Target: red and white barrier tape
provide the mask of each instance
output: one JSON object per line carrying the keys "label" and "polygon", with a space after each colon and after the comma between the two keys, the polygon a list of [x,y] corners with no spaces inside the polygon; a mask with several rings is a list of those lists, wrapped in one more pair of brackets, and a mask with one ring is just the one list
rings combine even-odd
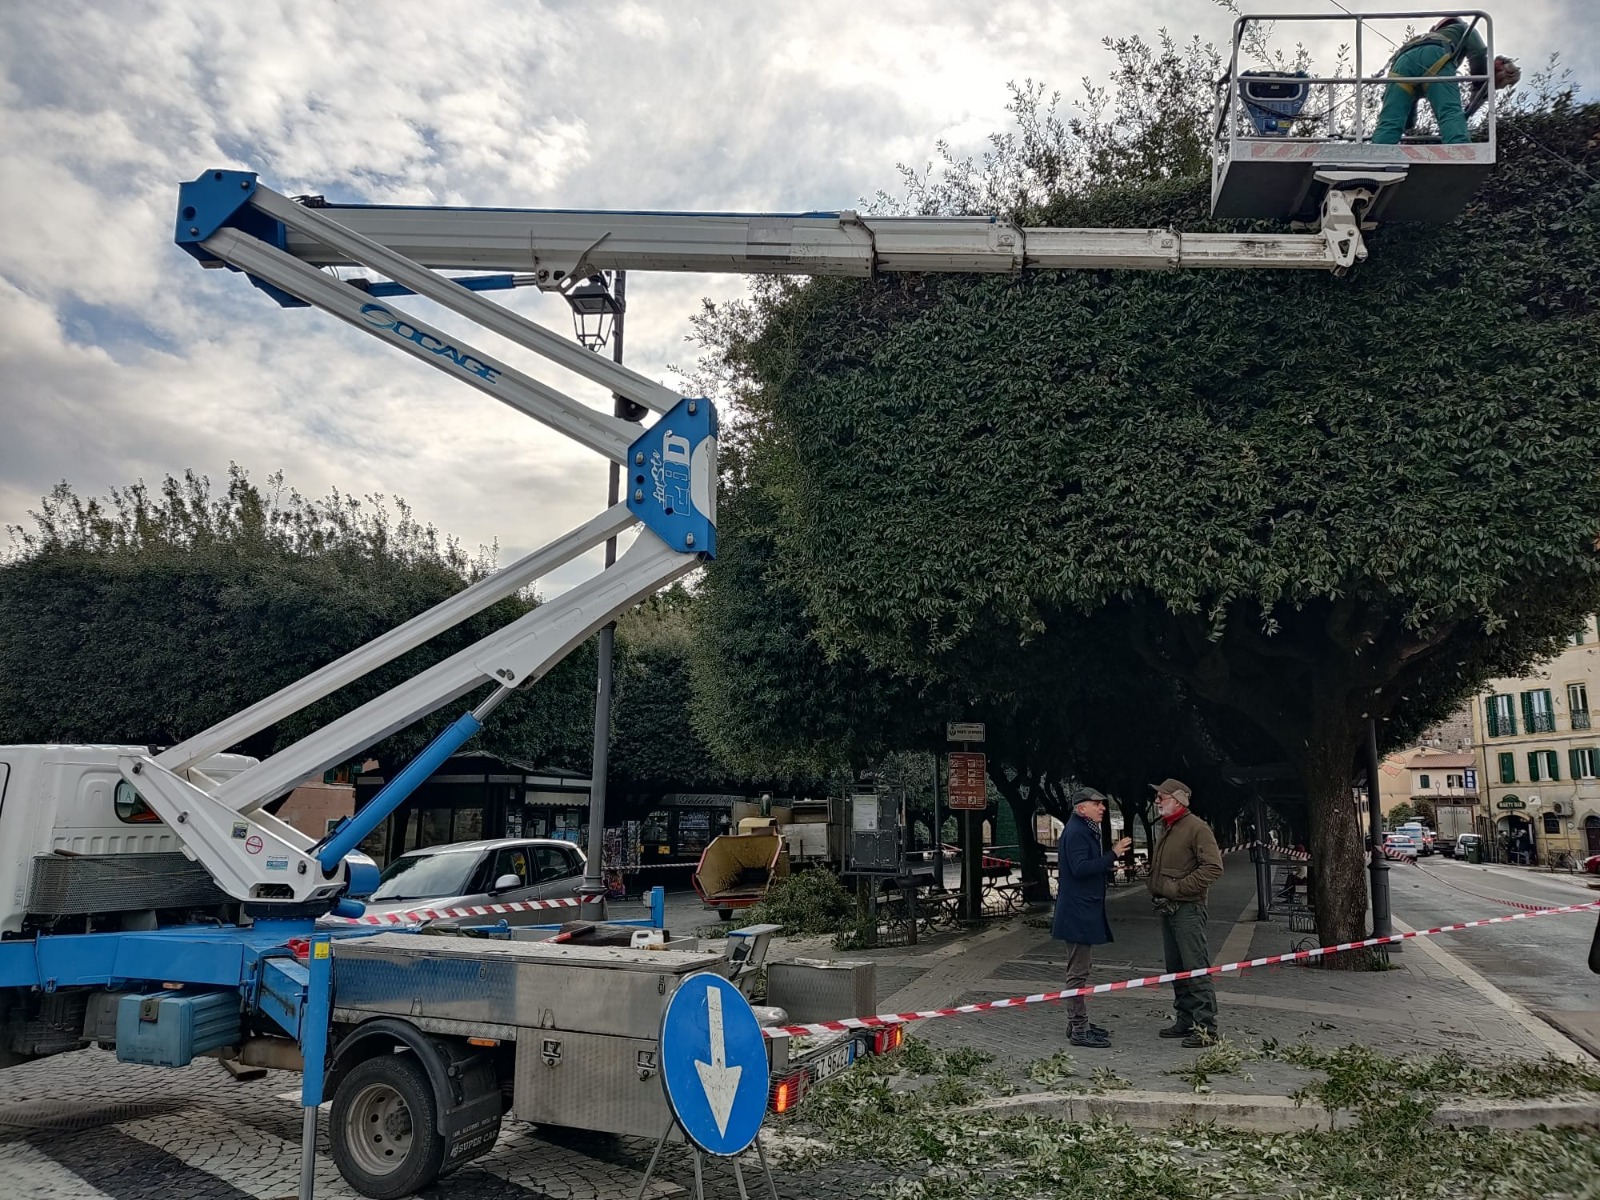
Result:
{"label": "red and white barrier tape", "polygon": [[762,1031],[771,1038],[886,1027],[937,1018],[951,1017],[1057,1001],[1076,996],[1087,996],[1152,986],[1252,968],[1297,961],[1421,937],[1551,915],[1600,910],[1600,901],[1519,913],[1379,937],[1187,971],[1168,973],[1123,981],[939,1009],[849,1018],[823,1022],[770,1027]]}
{"label": "red and white barrier tape", "polygon": [[380,925],[403,925],[426,920],[437,920],[468,916],[484,916],[545,909],[568,908],[601,903],[605,898],[601,896],[587,896],[579,898],[567,898],[513,902],[436,909],[424,908],[377,914],[369,914],[354,918],[331,918],[355,924]]}
{"label": "red and white barrier tape", "polygon": [[1266,849],[1271,857],[1297,859],[1303,861],[1310,861],[1311,857],[1309,852],[1291,848],[1268,842],[1244,842],[1222,849],[1221,853],[1225,855],[1258,848]]}
{"label": "red and white barrier tape", "polygon": [[1443,882],[1463,894],[1484,901],[1511,907],[1530,912],[1544,912],[1556,906],[1524,903],[1478,893],[1464,887],[1432,871],[1423,870],[1425,874],[1434,879]]}

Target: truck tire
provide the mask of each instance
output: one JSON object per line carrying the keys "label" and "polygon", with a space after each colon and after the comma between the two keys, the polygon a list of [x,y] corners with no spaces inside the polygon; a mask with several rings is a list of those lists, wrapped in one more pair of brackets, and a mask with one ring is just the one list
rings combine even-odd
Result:
{"label": "truck tire", "polygon": [[373,1200],[396,1200],[432,1184],[440,1173],[448,1145],[437,1124],[438,1104],[426,1070],[412,1053],[384,1054],[361,1062],[341,1078],[332,1101],[329,1129],[333,1158],[342,1176],[354,1189]]}
{"label": "truck tire", "polygon": [[734,912],[731,908],[717,908],[718,918],[720,922],[730,922],[733,920]]}

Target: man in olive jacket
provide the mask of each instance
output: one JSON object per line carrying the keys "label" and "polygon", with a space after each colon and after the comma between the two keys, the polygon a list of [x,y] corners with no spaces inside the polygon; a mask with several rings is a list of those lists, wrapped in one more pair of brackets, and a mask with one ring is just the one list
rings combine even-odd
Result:
{"label": "man in olive jacket", "polygon": [[[1092,964],[1092,946],[1113,941],[1106,912],[1107,877],[1119,855],[1127,851],[1132,841],[1125,837],[1117,841],[1110,852],[1104,851],[1101,830],[1107,807],[1107,798],[1095,789],[1085,787],[1073,794],[1073,814],[1063,829],[1058,848],[1058,891],[1051,936],[1066,943],[1067,966],[1064,976],[1065,990],[1086,986]],[[1084,996],[1067,998],[1069,1042],[1076,1047],[1105,1048],[1110,1046],[1108,1031],[1089,1022]]]}
{"label": "man in olive jacket", "polygon": [[[1210,966],[1206,935],[1208,887],[1223,875],[1222,859],[1214,834],[1207,824],[1188,810],[1192,790],[1179,780],[1169,778],[1154,786],[1158,811],[1164,829],[1153,851],[1148,887],[1160,916],[1167,972],[1186,971]],[[1182,1038],[1185,1047],[1210,1046],[1217,1038],[1215,989],[1209,977],[1173,982],[1176,1023],[1159,1031],[1163,1038]]]}

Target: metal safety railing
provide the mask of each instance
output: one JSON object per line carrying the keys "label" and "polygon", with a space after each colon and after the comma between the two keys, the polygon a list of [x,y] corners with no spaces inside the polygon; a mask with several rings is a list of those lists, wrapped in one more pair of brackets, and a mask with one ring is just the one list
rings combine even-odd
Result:
{"label": "metal safety railing", "polygon": [[[1226,74],[1217,83],[1214,126],[1215,156],[1219,166],[1232,158],[1238,141],[1260,139],[1358,144],[1370,142],[1385,88],[1391,83],[1482,88],[1484,117],[1472,139],[1493,146],[1496,135],[1493,22],[1487,13],[1474,10],[1462,11],[1256,15],[1241,16],[1234,24]],[[1407,35],[1426,32],[1435,20],[1457,15],[1485,41],[1489,70],[1483,74],[1453,74],[1446,83],[1438,76],[1387,76],[1387,66]],[[1350,27],[1349,40],[1333,51],[1339,59],[1351,55],[1351,74],[1324,74],[1308,70],[1286,70],[1266,64],[1252,69],[1244,60],[1252,50],[1263,50],[1269,28],[1307,23]],[[1404,21],[1415,28],[1395,30],[1403,35],[1398,41],[1376,25]],[[1301,44],[1302,54],[1309,68],[1309,53]],[[1419,105],[1419,121],[1428,105]]]}

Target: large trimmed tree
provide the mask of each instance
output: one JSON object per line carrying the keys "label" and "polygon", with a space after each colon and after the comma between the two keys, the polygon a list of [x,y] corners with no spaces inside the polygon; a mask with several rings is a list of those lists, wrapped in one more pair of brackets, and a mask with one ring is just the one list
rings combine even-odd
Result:
{"label": "large trimmed tree", "polygon": [[[1124,636],[1141,664],[1262,737],[1294,768],[1309,806],[1320,934],[1330,941],[1359,936],[1365,921],[1364,861],[1350,787],[1368,719],[1454,703],[1484,681],[1550,652],[1600,600],[1600,489],[1595,430],[1600,427],[1600,206],[1594,193],[1600,110],[1561,100],[1501,121],[1501,166],[1462,217],[1446,227],[1382,229],[1370,238],[1372,260],[1348,279],[1288,272],[1040,274],[1023,278],[901,277],[864,283],[826,280],[783,292],[764,308],[761,334],[730,345],[750,379],[744,398],[754,416],[744,480],[776,504],[773,571],[798,599],[807,634],[826,656],[857,655],[875,669],[931,680],[1020,671],[1058,634]],[[1052,224],[1207,227],[1205,179],[1182,177],[1052,194],[1023,217]]]}

